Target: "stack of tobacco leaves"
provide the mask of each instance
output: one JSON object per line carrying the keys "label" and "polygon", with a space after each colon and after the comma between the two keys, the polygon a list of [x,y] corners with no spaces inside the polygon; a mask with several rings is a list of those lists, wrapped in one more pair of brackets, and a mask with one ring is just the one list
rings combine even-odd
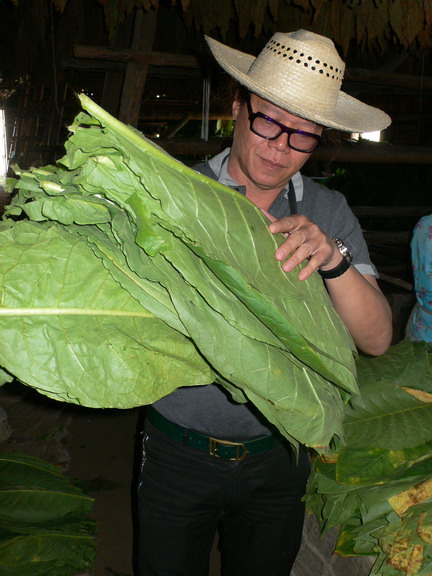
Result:
{"label": "stack of tobacco leaves", "polygon": [[360,357],[357,362],[360,396],[352,397],[347,407],[344,423],[345,441],[315,460],[314,469],[309,482],[307,497],[307,509],[319,518],[323,534],[332,527],[338,526],[340,531],[335,553],[344,556],[378,556],[370,574],[377,576],[431,576],[432,569],[432,349],[426,344],[404,340],[392,348],[383,356],[375,359]]}
{"label": "stack of tobacco leaves", "polygon": [[16,452],[0,453],[0,575],[5,576],[69,576],[92,569],[95,555],[95,523],[89,517],[93,504],[93,500],[76,487],[52,464],[29,455]]}
{"label": "stack of tobacco leaves", "polygon": [[328,445],[333,436],[341,436],[345,400],[358,391],[355,375],[355,349],[317,274],[301,283],[295,273],[285,274],[273,254],[285,237],[270,234],[266,217],[246,197],[180,164],[134,130],[113,118],[86,96],[79,95],[85,111],[75,119],[65,146],[67,154],[55,165],[22,171],[16,169],[17,178],[7,182],[13,198],[0,227],[0,336],[3,343],[0,352],[3,381],[12,376],[55,399],[95,407],[127,408],[153,402],[179,387],[220,383],[239,401],[250,400],[296,447],[299,442],[318,449]]}

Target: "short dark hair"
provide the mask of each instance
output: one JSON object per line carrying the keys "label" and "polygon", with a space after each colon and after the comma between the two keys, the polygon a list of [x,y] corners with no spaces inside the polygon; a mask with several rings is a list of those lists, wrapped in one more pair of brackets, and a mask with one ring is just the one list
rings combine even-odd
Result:
{"label": "short dark hair", "polygon": [[234,97],[240,101],[241,103],[245,103],[249,101],[252,92],[243,85],[237,82],[237,85],[234,93]]}
{"label": "short dark hair", "polygon": [[244,86],[234,79],[230,78],[228,82],[212,93],[213,99],[213,104],[216,104],[216,107],[220,107],[221,111],[229,117],[232,112],[232,107],[233,101],[237,99],[242,103],[246,103],[250,98],[251,92]]}

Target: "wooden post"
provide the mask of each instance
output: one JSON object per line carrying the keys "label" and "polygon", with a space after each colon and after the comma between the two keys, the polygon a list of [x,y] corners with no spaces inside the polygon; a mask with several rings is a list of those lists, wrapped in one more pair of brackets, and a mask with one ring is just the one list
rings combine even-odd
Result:
{"label": "wooden post", "polygon": [[[119,115],[119,119],[123,122],[137,128],[142,98],[148,69],[148,64],[133,62],[128,62],[126,70],[120,105]],[[152,50],[157,22],[157,10],[150,9],[145,13],[142,8],[136,11],[135,20],[134,33],[132,43],[132,50],[139,52]]]}
{"label": "wooden post", "polygon": [[[118,69],[111,68],[106,70],[105,74],[101,98],[101,106],[113,116],[118,117],[119,110],[121,99],[122,90],[125,74],[125,67]],[[135,15],[130,13],[123,24],[118,28],[110,47],[113,49],[128,49],[131,44],[133,32]],[[114,62],[111,62],[111,67]]]}

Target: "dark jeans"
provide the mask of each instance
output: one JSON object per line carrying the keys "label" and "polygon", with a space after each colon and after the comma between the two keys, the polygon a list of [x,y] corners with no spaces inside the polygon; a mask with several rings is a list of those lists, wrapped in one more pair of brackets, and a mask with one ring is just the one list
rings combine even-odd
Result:
{"label": "dark jeans", "polygon": [[140,526],[138,558],[140,576],[207,576],[210,553],[216,532],[220,528],[221,563],[223,576],[288,576],[300,546],[305,507],[301,501],[310,469],[308,455],[302,450],[297,464],[295,455],[289,448],[282,445],[239,462],[221,460],[196,449],[183,446],[147,425],[143,443],[143,460],[138,492],[139,520]]}

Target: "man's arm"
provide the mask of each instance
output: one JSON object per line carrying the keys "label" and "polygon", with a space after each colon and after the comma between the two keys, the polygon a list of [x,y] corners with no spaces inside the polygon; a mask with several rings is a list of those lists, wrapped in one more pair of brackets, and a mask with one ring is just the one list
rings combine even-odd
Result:
{"label": "man's arm", "polygon": [[380,289],[374,275],[362,275],[352,265],[343,275],[335,279],[325,280],[326,286],[335,308],[346,325],[359,349],[368,354],[375,355],[383,354],[391,344],[392,338],[392,313],[389,303]]}
{"label": "man's arm", "polygon": [[[326,287],[337,311],[346,325],[359,349],[368,354],[375,355],[383,354],[391,344],[392,336],[392,314],[389,304],[372,275],[362,275],[352,266],[339,277],[325,280]],[[319,227],[304,216],[294,215],[276,221],[269,225],[271,232],[284,234],[286,239],[277,250],[275,256],[281,262],[284,271],[290,272],[307,259],[307,264],[299,273],[299,280],[305,280],[319,268],[328,271],[336,267],[343,259],[334,241],[325,234]]]}

